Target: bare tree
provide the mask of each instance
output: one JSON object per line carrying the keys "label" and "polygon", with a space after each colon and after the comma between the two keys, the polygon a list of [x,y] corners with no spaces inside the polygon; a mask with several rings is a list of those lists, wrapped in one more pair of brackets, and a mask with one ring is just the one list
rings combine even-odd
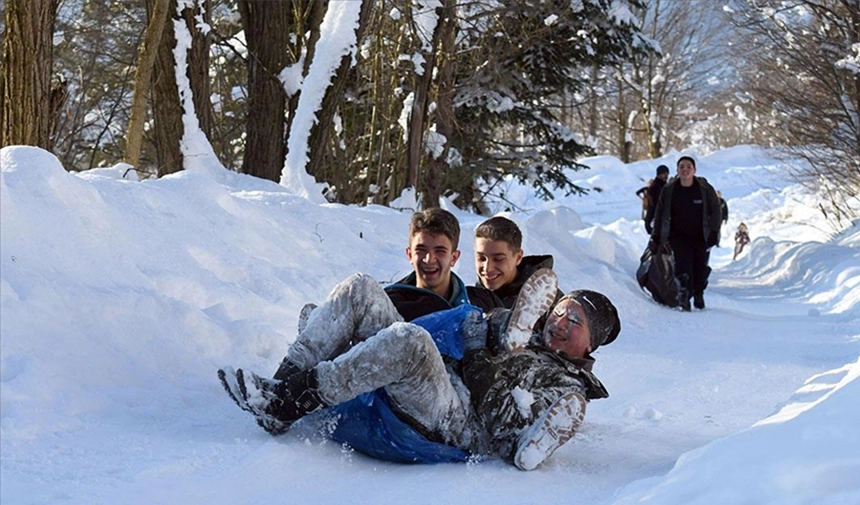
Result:
{"label": "bare tree", "polygon": [[126,139],[125,162],[135,167],[138,166],[143,135],[144,124],[146,117],[146,100],[149,93],[153,69],[162,33],[168,17],[169,0],[154,0],[152,15],[147,25],[142,43],[140,45],[129,124]]}
{"label": "bare tree", "polygon": [[[423,189],[423,208],[438,207],[442,191],[442,184],[449,165],[448,157],[451,150],[451,139],[455,132],[456,113],[454,104],[455,88],[456,38],[456,0],[445,0],[444,6],[440,8],[439,19],[433,39],[438,38],[438,50],[434,60],[437,77],[437,84],[435,88],[435,132],[431,132],[437,137],[434,143],[437,147],[425,155],[429,158],[426,165]],[[427,152],[427,146],[422,144],[422,149]]]}
{"label": "bare tree", "polygon": [[797,0],[789,1],[759,0],[755,1],[737,0],[731,4],[734,22],[745,30],[746,37],[739,48],[751,57],[756,70],[745,75],[744,89],[750,102],[750,111],[765,119],[758,126],[773,138],[774,144],[793,157],[805,159],[808,166],[798,173],[802,180],[822,190],[828,200],[821,210],[838,224],[857,216],[848,201],[860,199],[860,66],[856,63],[860,56],[860,4],[853,0]]}
{"label": "bare tree", "polygon": [[[334,144],[335,140],[332,135],[335,116],[344,93],[347,83],[351,76],[352,59],[351,55],[343,55],[331,83],[326,90],[320,109],[316,113],[316,121],[311,130],[308,143],[308,167],[326,166],[326,161],[332,159],[332,152],[335,148]],[[358,27],[356,29],[356,40],[361,40],[369,18],[374,0],[363,0],[360,10]]]}
{"label": "bare tree", "polygon": [[[167,17],[157,54],[154,75],[153,110],[156,152],[157,156],[157,176],[160,177],[183,170],[183,159],[180,145],[184,130],[182,119],[182,111],[176,78],[176,64],[173,50],[176,43],[176,35],[173,22],[177,7],[176,0],[170,0],[169,11],[172,14]],[[151,3],[156,0],[146,0]]]}
{"label": "bare tree", "polygon": [[[650,0],[645,8],[637,12],[642,23],[641,30],[657,44],[654,50],[636,51],[632,60],[620,73],[627,91],[636,100],[631,104],[637,113],[633,122],[628,125],[635,137],[634,145],[648,147],[642,154],[652,158],[661,157],[667,147],[684,147],[684,131],[695,118],[696,111],[710,107],[709,97],[714,95],[714,90],[725,85],[726,69],[730,68],[724,37],[727,24],[720,14],[718,4],[705,0],[678,1],[666,0]],[[683,104],[684,114],[679,114],[678,104]]]}
{"label": "bare tree", "polygon": [[17,144],[30,145],[50,149],[51,113],[51,70],[53,59],[53,30],[58,4],[57,0],[9,0],[6,10],[6,29],[3,46],[2,67],[0,74],[0,146]]}
{"label": "bare tree", "polygon": [[290,20],[291,9],[301,9],[304,2],[297,0],[281,1],[259,0],[239,0],[238,4],[247,41],[248,57],[247,63],[248,69],[247,129],[242,172],[278,182],[283,169],[286,151],[285,128],[286,93],[278,77],[279,73],[288,64],[296,61],[288,61],[290,37],[296,31],[291,29]]}

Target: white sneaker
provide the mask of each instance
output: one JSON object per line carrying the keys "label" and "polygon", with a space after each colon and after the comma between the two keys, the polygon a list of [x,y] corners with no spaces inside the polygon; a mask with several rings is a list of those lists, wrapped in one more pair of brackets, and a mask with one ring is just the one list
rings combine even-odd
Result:
{"label": "white sneaker", "polygon": [[543,413],[539,419],[520,434],[518,446],[514,459],[514,463],[519,469],[528,471],[535,469],[551,456],[553,452],[573,438],[584,420],[586,402],[582,395],[576,392],[570,392],[560,397]]}
{"label": "white sneaker", "polygon": [[513,307],[511,317],[504,335],[504,347],[509,351],[516,351],[526,348],[531,338],[535,324],[553,305],[558,291],[558,280],[556,275],[550,268],[541,268],[530,276],[523,285]]}

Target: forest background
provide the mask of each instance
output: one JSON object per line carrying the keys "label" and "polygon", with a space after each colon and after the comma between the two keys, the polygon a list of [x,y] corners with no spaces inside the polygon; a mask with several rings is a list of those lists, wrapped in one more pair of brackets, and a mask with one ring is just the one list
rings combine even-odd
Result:
{"label": "forest background", "polygon": [[68,170],[81,171],[125,161],[143,178],[159,177],[187,168],[194,154],[186,148],[190,130],[202,132],[213,154],[225,168],[286,184],[299,173],[313,177],[329,202],[388,205],[411,187],[422,206],[434,206],[445,196],[464,209],[486,214],[489,200],[506,200],[500,182],[511,177],[530,184],[546,199],[559,189],[568,194],[584,191],[565,175],[564,168],[585,168],[576,161],[594,153],[615,155],[625,162],[658,158],[671,150],[692,147],[703,153],[740,144],[756,144],[805,162],[796,177],[827,195],[819,207],[828,218],[839,222],[856,217],[847,203],[860,195],[860,6],[857,0],[477,0],[148,0],[128,3],[103,0],[9,0],[0,3],[4,21],[0,89],[0,145],[35,145],[52,151]]}

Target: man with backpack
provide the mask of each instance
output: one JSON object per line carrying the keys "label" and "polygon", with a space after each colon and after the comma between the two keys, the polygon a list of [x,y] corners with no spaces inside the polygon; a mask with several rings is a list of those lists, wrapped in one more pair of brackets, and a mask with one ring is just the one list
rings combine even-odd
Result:
{"label": "man with backpack", "polygon": [[646,230],[649,235],[653,232],[653,222],[656,210],[657,203],[661,193],[669,178],[669,168],[665,165],[659,165],[656,170],[656,176],[648,186],[645,192],[645,197],[647,201],[646,211],[643,218]]}

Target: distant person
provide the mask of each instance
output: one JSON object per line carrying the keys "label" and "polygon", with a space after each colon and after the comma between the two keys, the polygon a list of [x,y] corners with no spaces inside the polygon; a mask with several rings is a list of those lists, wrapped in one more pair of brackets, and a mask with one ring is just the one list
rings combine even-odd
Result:
{"label": "distant person", "polygon": [[647,233],[650,235],[653,231],[653,222],[657,204],[661,193],[669,178],[669,168],[665,165],[659,165],[656,170],[656,175],[655,179],[651,180],[646,189],[645,196],[646,205],[643,219]]}
{"label": "distant person", "polygon": [[[506,308],[512,308],[525,282],[538,270],[544,268],[553,269],[554,258],[550,255],[533,255],[525,256],[522,247],[522,232],[515,222],[503,216],[495,216],[484,221],[476,227],[474,235],[475,266],[477,277],[477,286],[491,290],[495,295],[499,297]],[[539,332],[549,314],[544,314],[534,328]],[[564,292],[558,290],[556,300],[560,300]]]}
{"label": "distant person", "polygon": [[648,189],[653,182],[653,179],[649,179],[646,184],[646,185],[640,188],[635,192],[636,196],[640,198],[641,204],[641,219],[644,221],[646,217],[649,205],[648,195],[647,193]]}
{"label": "distant person", "polygon": [[685,291],[680,301],[683,310],[690,311],[690,296],[694,301],[694,306],[698,309],[704,309],[705,305],[703,293],[707,285],[709,248],[717,244],[722,220],[719,199],[714,189],[704,178],[695,176],[696,170],[695,160],[689,156],[682,156],[677,163],[677,177],[666,184],[663,189],[656,208],[651,244],[652,253],[656,254],[659,249],[668,249],[670,245],[675,257],[675,274]]}
{"label": "distant person", "polygon": [[750,242],[750,238],[748,233],[747,226],[742,222],[738,227],[737,231],[735,235],[735,243],[733,261],[735,260],[742,251],[745,245]]}
{"label": "distant person", "polygon": [[[728,206],[726,200],[722,196],[721,191],[715,191],[718,197],[720,202],[720,206],[721,216],[722,225],[726,225],[729,217],[729,211]],[[717,242],[716,246],[719,247],[720,245],[720,236],[717,237]]]}

